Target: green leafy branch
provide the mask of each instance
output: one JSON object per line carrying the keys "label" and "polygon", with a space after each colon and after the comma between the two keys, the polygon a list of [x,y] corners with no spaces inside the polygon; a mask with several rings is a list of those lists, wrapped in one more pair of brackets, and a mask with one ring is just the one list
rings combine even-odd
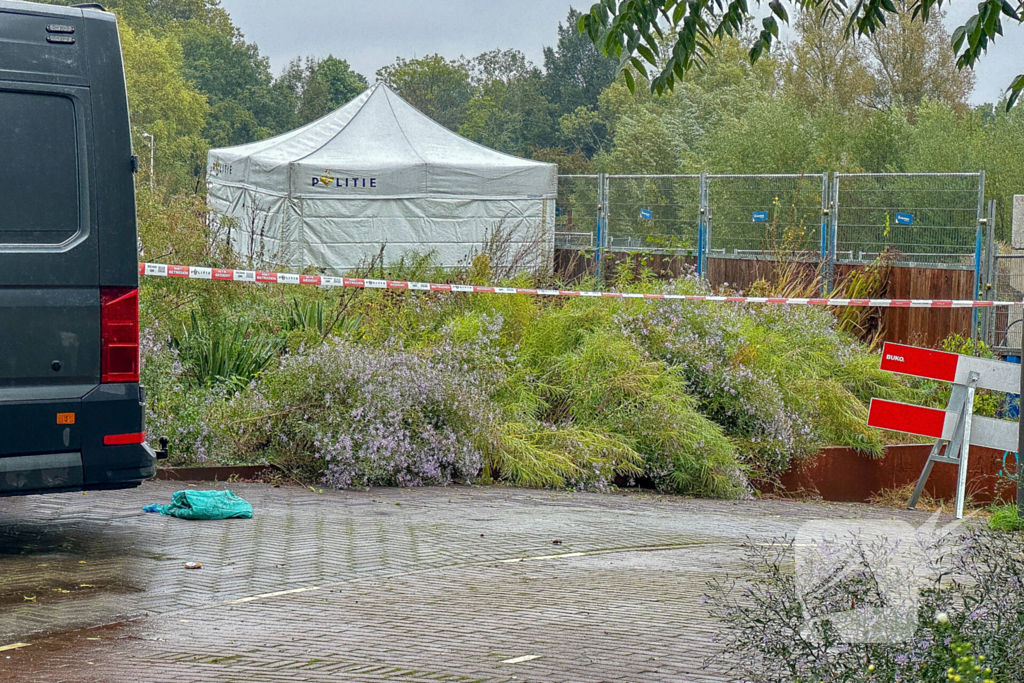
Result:
{"label": "green leafy branch", "polygon": [[[673,89],[689,70],[702,67],[714,52],[714,41],[736,36],[751,19],[748,0],[601,0],[579,19],[578,28],[605,54],[619,59],[619,67],[630,90],[635,92],[636,82],[629,66],[650,82],[651,92],[660,94]],[[952,48],[957,55],[958,69],[971,68],[1003,32],[1003,17],[1022,23],[1024,0],[982,0],[976,13],[952,34]],[[847,0],[791,0],[791,6],[816,10],[821,17],[847,17],[846,39],[871,35],[887,25],[887,19],[901,12],[893,0],[857,0],[851,6]],[[761,29],[749,48],[749,60],[754,63],[779,40],[779,21],[789,24],[789,14],[781,0],[771,0],[768,4],[771,13],[761,20]],[[927,21],[933,10],[949,0],[912,0],[910,7],[913,20]],[[1011,108],[1024,90],[1024,73],[1014,78],[1007,90],[1007,109]],[[666,47],[674,36],[675,43]]]}

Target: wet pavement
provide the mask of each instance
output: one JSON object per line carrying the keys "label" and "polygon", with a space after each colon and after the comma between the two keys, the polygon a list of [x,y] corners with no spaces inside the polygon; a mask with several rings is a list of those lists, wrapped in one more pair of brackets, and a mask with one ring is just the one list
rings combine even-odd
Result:
{"label": "wet pavement", "polygon": [[[0,672],[7,681],[185,682],[470,681],[722,681],[725,660],[713,655],[716,624],[701,601],[708,579],[740,573],[741,543],[792,534],[804,521],[827,518],[926,519],[928,515],[854,506],[775,501],[743,502],[705,501],[638,493],[597,494],[466,487],[321,493],[300,487],[235,484],[229,487],[255,505],[253,520],[190,522],[141,512],[145,504],[167,502],[182,483],[152,482],[132,491],[0,499]],[[197,560],[203,569],[183,568]]]}

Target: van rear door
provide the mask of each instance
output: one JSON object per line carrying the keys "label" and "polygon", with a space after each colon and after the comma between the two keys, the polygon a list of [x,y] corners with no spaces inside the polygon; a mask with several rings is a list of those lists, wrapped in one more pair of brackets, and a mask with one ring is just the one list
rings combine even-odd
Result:
{"label": "van rear door", "polygon": [[116,17],[92,5],[73,7],[0,0],[0,496],[85,489],[90,490],[136,486],[155,474],[156,453],[145,442],[144,393],[139,385],[137,241],[132,150],[125,81]]}
{"label": "van rear door", "polygon": [[[77,413],[76,402],[100,383],[100,282],[97,232],[94,227],[90,190],[91,106],[81,18],[61,17],[59,23],[47,17],[15,13],[0,14],[0,256],[0,405],[30,401],[67,401],[67,413]],[[31,425],[17,424],[21,410],[0,410],[0,454],[67,451],[77,447],[62,429],[36,429]],[[76,42],[54,43],[47,40],[56,25]]]}

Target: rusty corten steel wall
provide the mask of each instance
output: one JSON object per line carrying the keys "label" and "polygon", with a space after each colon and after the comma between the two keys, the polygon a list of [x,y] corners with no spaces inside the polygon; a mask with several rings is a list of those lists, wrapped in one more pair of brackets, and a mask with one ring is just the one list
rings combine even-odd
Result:
{"label": "rusty corten steel wall", "polygon": [[[857,453],[854,449],[841,447],[827,448],[802,468],[797,468],[783,475],[781,490],[775,489],[776,493],[818,492],[824,500],[840,502],[868,502],[871,497],[887,489],[898,489],[917,482],[930,452],[931,444],[917,445],[896,445],[888,447],[885,458],[875,459]],[[1003,452],[981,447],[972,447],[969,452],[967,493],[975,503],[986,505],[998,500],[1013,502],[1016,487],[1005,477],[1000,477],[999,473],[1003,468]],[[926,486],[926,491],[935,498],[950,501],[954,498],[956,488],[957,466],[937,462]],[[1014,459],[1010,457],[1006,464],[1010,474],[1015,472]]]}

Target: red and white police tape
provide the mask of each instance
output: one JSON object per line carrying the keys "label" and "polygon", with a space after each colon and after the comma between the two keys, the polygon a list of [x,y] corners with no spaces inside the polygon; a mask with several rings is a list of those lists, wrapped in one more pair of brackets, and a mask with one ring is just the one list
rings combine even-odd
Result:
{"label": "red and white police tape", "polygon": [[283,273],[149,263],[139,263],[139,274],[144,276],[255,283],[420,291],[443,291],[450,292],[546,296],[628,298],[743,303],[848,307],[918,308],[950,309],[1000,307],[1024,305],[1022,301],[878,299],[791,298],[637,293],[535,289],[398,281]]}

